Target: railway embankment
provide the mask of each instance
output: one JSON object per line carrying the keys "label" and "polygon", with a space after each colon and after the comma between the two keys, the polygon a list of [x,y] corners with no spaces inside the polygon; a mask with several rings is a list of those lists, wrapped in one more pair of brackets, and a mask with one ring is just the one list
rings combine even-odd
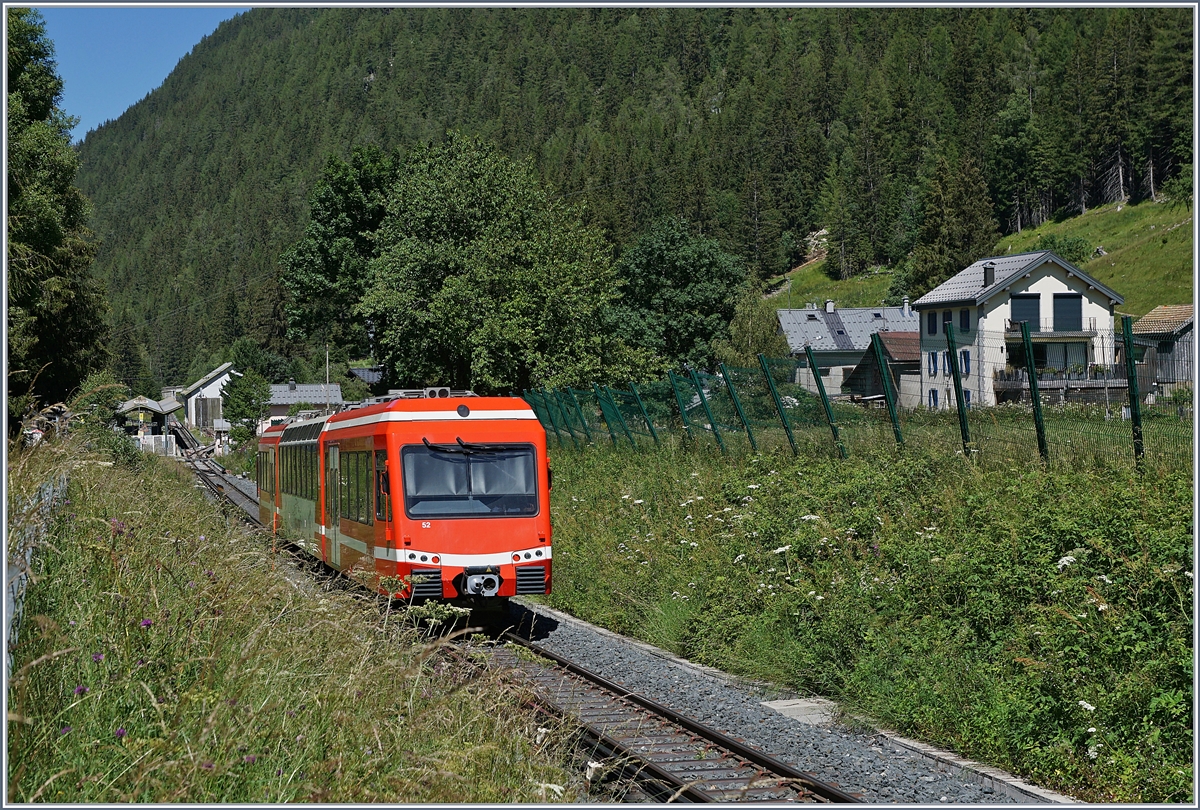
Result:
{"label": "railway embankment", "polygon": [[55,513],[33,558],[33,577],[9,683],[8,766],[9,802],[96,802],[508,802],[572,800],[583,790],[581,775],[566,772],[566,735],[538,730],[546,721],[516,706],[500,675],[466,677],[433,653],[436,644],[405,626],[375,600],[320,576],[283,576],[295,557],[271,553],[271,542],[204,498],[189,470],[153,457],[91,457],[77,446],[46,445],[35,450],[54,465],[10,458],[10,485],[72,469],[66,501]]}
{"label": "railway embankment", "polygon": [[845,718],[872,717],[882,728],[1018,775],[1035,785],[1088,801],[1192,801],[1193,503],[1192,470],[1134,472],[1132,465],[1048,470],[1025,465],[977,467],[912,448],[842,459],[771,454],[735,458],[665,446],[657,450],[557,449],[554,456],[555,576],[550,605],[612,630],[641,639],[689,660],[771,683],[802,697],[819,696],[838,702]]}

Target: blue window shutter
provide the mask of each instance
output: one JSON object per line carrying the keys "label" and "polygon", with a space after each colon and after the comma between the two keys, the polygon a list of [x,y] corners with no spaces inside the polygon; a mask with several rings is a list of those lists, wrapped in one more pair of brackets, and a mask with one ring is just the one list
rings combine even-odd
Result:
{"label": "blue window shutter", "polygon": [[935,389],[930,389],[929,394],[929,407],[932,409],[936,409],[938,406],[938,391]]}
{"label": "blue window shutter", "polygon": [[964,396],[965,406],[969,409],[971,405],[971,394],[970,390],[964,389],[963,394]]}
{"label": "blue window shutter", "polygon": [[929,375],[932,377],[937,375],[938,364],[937,361],[937,351],[929,352],[928,360]]}
{"label": "blue window shutter", "polygon": [[965,349],[960,351],[961,373],[964,377],[970,374],[970,351]]}

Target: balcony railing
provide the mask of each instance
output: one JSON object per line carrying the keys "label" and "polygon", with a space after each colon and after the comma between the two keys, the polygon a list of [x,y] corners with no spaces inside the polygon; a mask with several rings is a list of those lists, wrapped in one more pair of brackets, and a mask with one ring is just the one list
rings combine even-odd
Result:
{"label": "balcony railing", "polygon": [[[1128,379],[1123,365],[1090,364],[1086,366],[1076,365],[1063,369],[1047,367],[1036,371],[1039,383],[1050,382],[1071,382],[1125,385]],[[1029,378],[1026,368],[1007,367],[995,371],[993,377],[996,382],[1007,383],[1015,383],[1027,386]]]}
{"label": "balcony railing", "polygon": [[[1051,333],[1094,336],[1097,331],[1097,320],[1094,316],[1089,318],[1083,318],[1078,329],[1065,329],[1055,327],[1054,319],[1046,318],[1028,321],[1031,333]],[[1005,332],[1019,334],[1021,330],[1021,321],[1005,319]]]}

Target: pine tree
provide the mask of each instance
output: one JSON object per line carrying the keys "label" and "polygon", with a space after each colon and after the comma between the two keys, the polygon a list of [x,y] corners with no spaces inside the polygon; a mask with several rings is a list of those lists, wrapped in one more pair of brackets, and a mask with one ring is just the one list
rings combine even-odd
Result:
{"label": "pine tree", "polygon": [[963,158],[956,165],[943,157],[939,161],[926,196],[924,219],[912,257],[908,294],[915,299],[992,252],[999,235],[991,208],[987,188],[982,174],[971,159]]}

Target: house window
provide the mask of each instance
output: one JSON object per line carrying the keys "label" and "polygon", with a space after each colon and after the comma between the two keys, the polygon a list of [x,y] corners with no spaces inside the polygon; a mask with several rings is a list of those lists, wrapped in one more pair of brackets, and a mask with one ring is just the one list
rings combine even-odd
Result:
{"label": "house window", "polygon": [[938,409],[938,391],[935,389],[929,389],[929,409]]}
{"label": "house window", "polygon": [[933,377],[937,376],[938,366],[938,356],[936,351],[928,353],[928,362],[929,376]]}
{"label": "house window", "polygon": [[927,329],[929,335],[937,335],[937,312],[929,312],[927,316]]}
{"label": "house window", "polygon": [[971,404],[971,394],[970,390],[964,389],[963,391],[964,401],[966,408],[970,410]]}
{"label": "house window", "polygon": [[965,349],[960,351],[960,369],[962,376],[968,376],[970,373],[970,351]]}
{"label": "house window", "polygon": [[815,314],[811,313],[807,315],[807,320],[810,321],[817,321],[819,317]]}
{"label": "house window", "polygon": [[949,362],[949,351],[942,351],[942,361],[943,373],[947,375],[951,374],[951,366]]}
{"label": "house window", "polygon": [[1040,294],[1030,295],[1012,295],[1010,300],[1011,306],[1011,322],[1015,325],[1021,322],[1028,322],[1030,332],[1040,331]]}
{"label": "house window", "polygon": [[960,330],[964,332],[970,331],[970,310],[965,308],[960,311]]}
{"label": "house window", "polygon": [[942,323],[943,321],[943,333],[947,333],[948,331],[947,327],[952,323],[953,319],[953,313],[950,309],[943,312]]}
{"label": "house window", "polygon": [[1053,297],[1053,312],[1054,322],[1053,327],[1054,331],[1082,331],[1082,294],[1062,294],[1056,293]]}

